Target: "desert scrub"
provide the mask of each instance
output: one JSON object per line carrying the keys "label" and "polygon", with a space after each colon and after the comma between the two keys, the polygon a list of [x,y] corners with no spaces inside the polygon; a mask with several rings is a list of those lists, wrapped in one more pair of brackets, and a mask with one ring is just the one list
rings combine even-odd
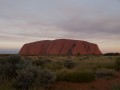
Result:
{"label": "desert scrub", "polygon": [[57,75],[56,80],[59,81],[63,81],[65,76],[68,72],[71,72],[67,69],[61,69],[63,70],[56,71],[56,77]]}
{"label": "desert scrub", "polygon": [[41,70],[40,66],[39,68],[31,65],[28,65],[26,68],[17,72],[18,74],[17,78],[16,79],[14,84],[16,88],[24,89],[28,90],[31,85],[32,85],[34,81],[36,76],[37,76],[37,73]]}
{"label": "desert scrub", "polygon": [[64,63],[64,67],[68,68],[69,69],[76,67],[75,66],[75,62],[74,62],[71,60],[66,60]]}
{"label": "desert scrub", "polygon": [[47,63],[42,67],[44,68],[51,69],[49,70],[56,71],[60,70],[64,68],[63,64],[60,62],[50,62],[52,63]]}
{"label": "desert scrub", "polygon": [[21,57],[18,55],[11,55],[13,56],[9,56],[7,59],[7,62],[12,64],[16,64],[20,62],[21,61]]}
{"label": "desert scrub", "polygon": [[112,86],[110,90],[120,90],[120,84],[116,84]]}
{"label": "desert scrub", "polygon": [[34,65],[43,67],[45,65],[43,64],[50,63],[51,63],[51,60],[47,59],[38,59],[40,60],[35,60],[31,63]]}
{"label": "desert scrub", "polygon": [[39,86],[44,87],[51,83],[55,81],[56,77],[56,75],[54,74],[55,73],[47,69],[41,69],[41,67],[30,65],[28,65],[25,69],[18,71],[18,75],[16,79],[14,84],[16,88],[26,89],[27,90],[36,86],[36,87]]}
{"label": "desert scrub", "polygon": [[56,76],[55,73],[50,70],[46,69],[42,69],[40,72],[39,71],[35,81],[35,84],[39,86],[39,85],[45,87],[51,83],[52,83],[56,80]]}
{"label": "desert scrub", "polygon": [[13,80],[9,81],[11,80],[5,80],[1,83],[0,84],[0,90],[17,90],[12,86],[13,84]]}
{"label": "desert scrub", "polygon": [[19,67],[18,63],[19,65],[21,61],[21,57],[17,55],[13,55],[15,56],[4,57],[3,60],[0,60],[0,74],[4,77],[8,78],[12,79],[10,78],[15,78],[17,75],[16,71],[19,69],[18,65]]}
{"label": "desert scrub", "polygon": [[96,72],[96,77],[100,78],[103,77],[109,77],[114,76],[113,72],[114,74],[114,71],[110,69],[106,69],[102,68],[104,69],[98,69]]}
{"label": "desert scrub", "polygon": [[117,57],[115,61],[116,66],[116,70],[119,71],[120,69],[120,57]]}
{"label": "desert scrub", "polygon": [[64,76],[64,78],[65,81],[76,82],[90,82],[94,80],[95,80],[95,74],[92,72],[87,71],[83,71],[79,72],[76,71],[68,73]]}

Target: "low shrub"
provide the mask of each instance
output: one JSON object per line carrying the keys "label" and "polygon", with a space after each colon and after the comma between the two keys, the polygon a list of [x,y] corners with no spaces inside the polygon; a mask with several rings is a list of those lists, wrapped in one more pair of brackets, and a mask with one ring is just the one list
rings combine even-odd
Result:
{"label": "low shrub", "polygon": [[56,76],[57,76],[56,80],[59,81],[63,81],[65,76],[69,71],[68,69],[63,69],[61,70],[56,72]]}
{"label": "low shrub", "polygon": [[16,64],[20,62],[21,61],[21,57],[18,55],[11,55],[13,56],[9,56],[7,60],[8,63],[12,64]]}
{"label": "low shrub", "polygon": [[[0,90],[16,90],[13,86],[13,81],[11,80],[12,81],[8,80],[6,80],[1,83],[0,84]],[[1,82],[1,81],[0,80],[0,82]]]}
{"label": "low shrub", "polygon": [[115,63],[118,65],[120,65],[120,57],[117,57]]}
{"label": "low shrub", "polygon": [[96,77],[100,78],[101,77],[105,77],[114,76],[113,72],[114,74],[113,70],[107,69],[100,69],[96,71]]}
{"label": "low shrub", "polygon": [[39,73],[38,71],[38,76],[36,78],[35,84],[39,86],[39,85],[45,87],[51,83],[52,83],[56,80],[56,76],[55,73],[50,70],[46,69],[42,69]]}
{"label": "low shrub", "polygon": [[18,65],[21,61],[21,60],[20,56],[16,55],[17,56],[13,55],[15,56],[4,57],[1,61],[0,59],[0,74],[4,77],[11,78],[9,79],[16,77],[17,75],[16,71],[18,70]]}
{"label": "low shrub", "polygon": [[120,90],[120,84],[116,84],[112,86],[110,90]]}
{"label": "low shrub", "polygon": [[95,74],[92,72],[88,72],[84,71],[82,72],[73,72],[67,73],[64,77],[65,82],[66,81],[75,82],[90,82],[94,80],[95,80]]}
{"label": "low shrub", "polygon": [[39,59],[41,60],[36,60],[32,62],[33,65],[40,66],[42,67],[44,64],[49,63],[52,61],[48,59]]}
{"label": "low shrub", "polygon": [[24,89],[28,90],[30,86],[31,86],[34,81],[36,76],[37,76],[38,71],[42,69],[40,68],[38,68],[34,66],[30,65],[28,65],[25,69],[18,71],[18,75],[15,81],[15,87],[18,88]]}
{"label": "low shrub", "polygon": [[119,71],[120,69],[120,57],[117,57],[115,61],[116,66],[115,66],[117,71]]}
{"label": "low shrub", "polygon": [[28,65],[26,68],[18,71],[18,75],[16,79],[14,84],[16,88],[24,89],[28,90],[28,89],[33,87],[38,86],[44,87],[51,83],[55,81],[56,77],[56,75],[51,71],[47,69],[41,69],[41,67],[36,66],[32,65]]}
{"label": "low shrub", "polygon": [[62,63],[58,62],[51,62],[53,63],[48,63],[43,66],[45,68],[49,69],[53,71],[57,71],[62,69],[64,67]]}
{"label": "low shrub", "polygon": [[75,67],[75,63],[73,61],[69,60],[68,60],[64,62],[64,66],[69,69],[74,68]]}

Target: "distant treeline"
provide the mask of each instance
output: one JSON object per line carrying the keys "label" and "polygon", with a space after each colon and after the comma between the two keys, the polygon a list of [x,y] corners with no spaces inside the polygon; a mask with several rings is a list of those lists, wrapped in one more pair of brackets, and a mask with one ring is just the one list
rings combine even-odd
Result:
{"label": "distant treeline", "polygon": [[[104,56],[120,56],[120,53],[117,52],[117,53],[112,53],[112,52],[111,53],[105,53],[101,55],[104,55]],[[11,56],[11,55],[18,55],[18,54],[0,54],[1,58],[2,56]],[[47,55],[47,56],[66,56],[66,55]],[[81,54],[77,54],[77,56],[88,56],[88,55],[81,55]],[[31,56],[32,56],[32,55]],[[34,56],[34,55],[33,55]],[[45,56],[46,56],[46,55]],[[67,56],[68,56],[68,55]]]}
{"label": "distant treeline", "polygon": [[102,54],[105,56],[120,56],[120,53],[104,53],[106,54]]}
{"label": "distant treeline", "polygon": [[0,54],[0,56],[7,56],[16,55],[18,54]]}

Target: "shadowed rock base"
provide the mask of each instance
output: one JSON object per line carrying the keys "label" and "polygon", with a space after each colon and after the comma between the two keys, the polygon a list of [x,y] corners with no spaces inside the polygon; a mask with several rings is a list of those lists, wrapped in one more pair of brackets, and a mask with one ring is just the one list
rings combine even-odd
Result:
{"label": "shadowed rock base", "polygon": [[26,56],[35,55],[70,55],[85,54],[93,54],[97,55],[102,54],[97,45],[97,44],[90,43],[85,41],[76,40],[62,39],[58,39],[56,40],[47,40],[34,42],[25,44],[21,49],[19,53],[21,55],[28,55]]}

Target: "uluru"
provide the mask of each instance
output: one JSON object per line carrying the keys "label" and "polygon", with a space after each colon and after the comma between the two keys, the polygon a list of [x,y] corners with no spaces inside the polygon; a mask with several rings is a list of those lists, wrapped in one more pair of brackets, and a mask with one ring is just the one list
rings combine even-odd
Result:
{"label": "uluru", "polygon": [[20,55],[29,55],[27,56],[36,55],[76,55],[80,54],[83,55],[92,54],[97,55],[102,54],[97,44],[92,43],[85,41],[78,40],[64,39],[58,39],[56,40],[46,40],[34,42],[25,44],[23,46],[19,52]]}
{"label": "uluru", "polygon": [[30,43],[24,44],[19,53],[21,55],[29,56],[34,55],[75,55],[79,54],[83,55],[86,54],[84,55],[88,54],[92,54],[96,55],[95,54],[97,55],[102,54],[97,44],[92,43],[84,41],[78,40],[62,39],[58,39],[56,40],[46,40],[34,42]]}

